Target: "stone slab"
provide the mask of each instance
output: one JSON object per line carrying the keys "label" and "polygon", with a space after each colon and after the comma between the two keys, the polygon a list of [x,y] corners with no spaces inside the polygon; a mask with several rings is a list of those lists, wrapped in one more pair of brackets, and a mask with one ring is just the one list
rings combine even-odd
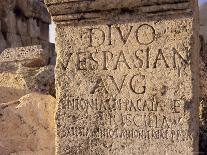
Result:
{"label": "stone slab", "polygon": [[41,45],[37,45],[35,46],[28,46],[24,47],[10,48],[4,50],[0,55],[0,64],[3,65],[1,64],[15,63],[19,63],[25,66],[30,67],[35,67],[42,66],[46,65],[48,61],[47,56],[47,54],[43,49]]}
{"label": "stone slab", "polygon": [[178,155],[195,154],[198,150],[198,145],[199,121],[198,117],[199,89],[198,80],[199,54],[197,10],[195,1],[187,0],[177,0],[137,1],[133,0],[125,1],[99,0],[95,1],[85,0],[78,1],[64,0],[45,0],[57,26],[56,30],[57,34],[56,45],[57,54],[56,77],[56,84],[58,107],[56,115],[57,131],[57,154],[80,155],[133,155],[146,154],[146,155],[157,154],[164,155],[168,154]]}
{"label": "stone slab", "polygon": [[12,101],[13,102],[0,103],[0,113],[1,117],[0,126],[0,149],[1,155],[55,155],[55,134],[54,130],[55,122],[54,120],[56,103],[55,98],[49,95],[45,95],[36,93],[31,93],[24,96],[19,99]]}

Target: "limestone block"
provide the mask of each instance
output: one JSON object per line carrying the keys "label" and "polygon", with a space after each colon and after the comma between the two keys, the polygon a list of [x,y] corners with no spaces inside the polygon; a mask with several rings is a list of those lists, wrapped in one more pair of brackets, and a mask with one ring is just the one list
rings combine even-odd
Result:
{"label": "limestone block", "polygon": [[207,152],[207,147],[206,149],[207,143],[207,72],[206,63],[204,63],[201,59],[200,70],[200,87],[201,91],[200,98],[200,152]]}
{"label": "limestone block", "polygon": [[[51,21],[50,16],[45,6],[41,1],[37,0],[3,0],[5,1],[0,1],[1,5],[0,8],[1,30],[4,34],[7,43],[7,47],[17,47],[40,44],[40,40],[49,41],[49,24]],[[0,50],[5,48],[1,45]],[[4,44],[4,42],[1,43]]]}
{"label": "limestone block", "polygon": [[56,64],[56,60],[57,56],[55,48],[55,44],[51,43],[50,44],[49,48],[50,46],[50,57],[49,64],[54,65]]}
{"label": "limestone block", "polygon": [[200,7],[200,25],[203,26],[207,26],[207,19],[206,15],[207,11],[207,3],[206,3]]}
{"label": "limestone block", "polygon": [[51,22],[51,18],[44,4],[38,0],[16,0],[16,8],[19,8],[22,14],[26,17],[31,18],[29,17],[41,19],[43,21],[47,23],[50,23]]}
{"label": "limestone block", "polygon": [[200,34],[203,35],[204,38],[207,42],[207,15],[206,17],[207,11],[207,3],[203,4],[200,8]]}
{"label": "limestone block", "polygon": [[30,37],[35,38],[41,37],[40,36],[40,27],[38,25],[38,20],[36,19],[30,18],[28,21],[28,29]]}
{"label": "limestone block", "polygon": [[29,6],[29,2],[27,2],[31,0],[16,0],[16,8],[18,8],[18,10],[16,11],[18,11],[23,15],[26,17],[31,17],[32,13],[32,9],[30,8],[32,8],[30,4]]}
{"label": "limestone block", "polygon": [[41,22],[40,23],[40,32],[41,36],[40,34],[40,39],[45,41],[49,42],[49,24]]}
{"label": "limestone block", "polygon": [[[0,93],[1,91],[0,96],[0,104],[3,103],[5,103],[17,100],[21,98],[23,96],[30,93],[31,91],[21,89],[17,89],[10,87],[4,87],[0,86]],[[3,78],[0,78],[0,80],[1,79]],[[1,72],[0,75],[1,76]]]}
{"label": "limestone block", "polygon": [[24,66],[34,67],[38,67],[47,65],[48,59],[48,57],[44,50],[42,49],[41,45],[37,45],[35,46],[20,47],[14,48],[9,48],[4,50],[0,55],[0,63],[12,63],[16,62],[21,64]]}
{"label": "limestone block", "polygon": [[13,88],[15,93],[15,90],[22,90],[28,92],[37,92],[47,94],[51,94],[49,95],[55,96],[55,87],[54,70],[54,66],[47,66],[40,68],[30,68],[24,67],[20,66],[22,67],[17,67],[14,69],[10,69],[4,70],[2,73],[0,70],[0,87],[11,88]]}
{"label": "limestone block", "polygon": [[21,75],[21,78],[24,79],[25,83],[25,88],[32,91],[39,92],[46,94],[51,94],[49,95],[55,96],[55,87],[54,70],[54,66],[52,65],[48,66],[42,67],[39,69],[35,69],[37,70],[26,68],[19,68],[19,70],[17,70],[18,74]]}
{"label": "limestone block", "polygon": [[2,30],[3,32],[7,32],[16,34],[17,30],[16,31],[17,24],[16,17],[13,11],[9,11],[4,19],[3,18],[4,24],[2,24]]}
{"label": "limestone block", "polygon": [[22,45],[22,41],[21,36],[16,34],[17,33],[12,33],[8,32],[7,34],[6,32],[6,36],[9,47],[21,47]]}
{"label": "limestone block", "polygon": [[48,64],[53,65],[57,64],[56,63],[56,58],[57,56],[55,48],[55,44],[54,43],[50,43],[46,41],[41,41],[41,43],[44,49],[48,54],[49,58]]}
{"label": "limestone block", "polygon": [[198,152],[199,136],[199,115],[198,111],[199,99],[199,45],[198,4],[193,0],[144,0],[140,1],[134,0],[116,0],[74,1],[52,0],[45,0],[54,21],[57,25],[56,30],[56,47],[57,53],[56,72],[55,70],[58,108],[56,116],[57,132],[57,154],[80,155],[146,155],[193,155]]}
{"label": "limestone block", "polygon": [[199,152],[201,152],[201,154],[205,152],[206,154],[207,150],[207,147],[206,149],[207,143],[207,66],[207,48],[206,43],[203,36],[200,36],[201,45],[200,58],[200,91],[201,89],[200,98],[200,129],[199,146]]}
{"label": "limestone block", "polygon": [[40,39],[38,38],[33,38],[32,36],[31,41],[32,45],[37,45],[41,44]]}
{"label": "limestone block", "polygon": [[21,35],[21,36],[25,36],[28,35],[28,28],[27,23],[28,25],[26,18],[25,20],[22,16],[21,18],[17,18],[17,33]]}
{"label": "limestone block", "polygon": [[41,13],[40,18],[43,22],[50,24],[51,24],[51,17],[46,8],[45,9],[45,5],[42,5],[43,9],[41,9]]}
{"label": "limestone block", "polygon": [[1,31],[1,19],[0,22],[0,54],[7,46],[7,44],[5,39]]}
{"label": "limestone block", "polygon": [[201,25],[200,28],[200,34],[204,36],[202,37],[206,38],[204,39],[207,40],[207,25]]}
{"label": "limestone block", "polygon": [[22,35],[21,38],[23,47],[24,46],[31,46],[32,44],[32,38],[30,36],[26,35]]}
{"label": "limestone block", "polygon": [[51,18],[50,14],[49,14],[47,9],[46,8],[45,4],[41,2],[39,2],[39,7],[40,5],[39,9],[40,7],[39,11],[40,9],[39,14],[40,12],[39,18],[45,23],[51,24]]}
{"label": "limestone block", "polygon": [[56,103],[55,98],[48,95],[44,95],[33,93],[25,96],[16,101],[7,103],[0,104],[0,153],[3,155],[33,155],[31,154],[38,155],[55,155],[55,115]]}
{"label": "limestone block", "polygon": [[7,47],[7,43],[1,31],[0,33],[0,53]]}

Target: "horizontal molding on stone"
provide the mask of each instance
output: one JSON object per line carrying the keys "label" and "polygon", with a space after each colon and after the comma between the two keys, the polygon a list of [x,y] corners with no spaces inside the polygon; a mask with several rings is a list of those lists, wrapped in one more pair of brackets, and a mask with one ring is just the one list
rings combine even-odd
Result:
{"label": "horizontal molding on stone", "polygon": [[47,5],[49,10],[52,15],[55,22],[68,23],[74,23],[83,21],[84,22],[93,22],[101,20],[108,20],[112,18],[116,18],[117,15],[134,15],[139,16],[143,15],[147,16],[162,15],[179,14],[188,13],[192,13],[192,0],[135,0],[119,0],[113,1],[115,0],[81,0],[45,0],[46,5]]}

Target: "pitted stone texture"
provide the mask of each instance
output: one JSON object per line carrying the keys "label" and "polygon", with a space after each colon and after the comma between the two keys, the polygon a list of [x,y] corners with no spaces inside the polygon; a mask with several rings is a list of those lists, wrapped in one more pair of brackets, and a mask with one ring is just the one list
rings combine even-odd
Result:
{"label": "pitted stone texture", "polygon": [[3,103],[5,103],[17,100],[21,98],[23,96],[29,93],[31,93],[27,90],[17,89],[9,87],[4,87],[0,86],[0,93],[1,91],[0,96],[0,104]]}
{"label": "pitted stone texture", "polygon": [[57,130],[57,154],[80,155],[132,155],[147,154],[145,155],[158,154],[163,155],[167,154],[184,155],[188,154],[192,155],[198,151],[199,123],[198,105],[199,105],[199,69],[198,23],[196,24],[198,16],[196,9],[190,6],[197,6],[193,0],[178,0],[138,1],[131,0],[127,1],[98,0],[94,1],[46,0],[49,9],[57,25],[56,29],[57,33],[56,44],[57,55],[56,76],[56,81],[58,108],[56,116]]}
{"label": "pitted stone texture", "polygon": [[6,87],[13,88],[15,94],[15,90],[22,90],[28,93],[31,92],[37,92],[46,94],[50,94],[53,96],[55,96],[55,87],[54,70],[54,66],[44,66],[46,67],[39,68],[35,68],[19,67],[15,72],[14,70],[0,73],[0,86],[2,87]]}
{"label": "pitted stone texture", "polygon": [[[193,36],[192,29],[192,18],[183,18],[178,19],[152,22],[140,22],[124,24],[116,24],[109,27],[105,25],[92,26],[70,27],[64,26],[59,28],[57,32],[59,38],[57,48],[60,49],[57,64],[56,76],[57,80],[57,90],[59,106],[57,116],[59,154],[67,153],[84,155],[87,154],[112,154],[116,155],[137,154],[193,154],[194,149],[199,149],[194,145],[194,141],[198,141],[198,113],[194,114],[198,104],[192,97],[193,93],[193,88],[197,85],[190,80],[195,76],[196,72],[190,65],[190,63],[196,63],[196,51],[190,50],[194,45],[190,45],[190,41]],[[103,31],[106,35],[111,28],[112,40],[111,45],[108,45],[108,40],[103,39]],[[93,36],[92,43],[89,34],[93,28]],[[140,35],[140,39],[135,37],[136,32]],[[195,56],[189,58],[190,54]],[[181,30],[180,27],[186,27]]]}
{"label": "pitted stone texture", "polygon": [[47,11],[43,2],[40,1],[42,0],[1,0],[0,3],[1,1],[0,13],[0,17],[6,16],[7,12],[12,11],[18,15],[19,16],[23,16],[29,18],[37,18],[47,23],[50,23],[51,21],[51,19],[49,13]]}
{"label": "pitted stone texture", "polygon": [[5,49],[0,55],[0,64],[13,63],[21,64],[26,67],[38,67],[47,65],[48,61],[48,54],[43,50],[42,46],[38,46],[38,45],[36,46],[29,46],[25,47],[11,48]]}
{"label": "pitted stone texture", "polygon": [[55,98],[48,95],[44,95],[33,93],[25,96],[16,101],[5,103],[0,104],[0,154],[3,155],[55,155],[55,115],[56,103]]}
{"label": "pitted stone texture", "polygon": [[189,7],[193,5],[195,6],[195,1],[189,0],[143,0],[139,1],[135,0],[126,0],[128,1],[120,0],[115,0],[117,1],[111,0],[77,0],[73,1],[69,0],[45,0],[46,3],[50,12],[53,16],[53,20],[58,24],[63,23],[72,24],[86,24],[84,23],[94,24],[98,22],[102,23],[106,21],[114,21],[119,22],[121,15],[123,19],[124,18],[130,18],[127,16],[131,14],[135,14],[138,16],[149,16],[153,17],[155,15],[169,15],[190,12],[191,10]]}

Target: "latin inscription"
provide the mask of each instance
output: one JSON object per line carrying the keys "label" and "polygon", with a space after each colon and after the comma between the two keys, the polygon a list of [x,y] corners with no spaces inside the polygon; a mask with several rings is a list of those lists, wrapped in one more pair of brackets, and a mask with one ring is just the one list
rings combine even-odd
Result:
{"label": "latin inscription", "polygon": [[[138,27],[132,26],[129,27],[128,30],[123,30],[121,27],[117,26],[108,25],[107,28],[107,30],[105,31],[99,28],[90,28],[88,29],[89,37],[88,42],[89,40],[88,47],[98,47],[106,43],[106,45],[113,45],[112,36],[113,32],[116,31],[118,35],[119,39],[122,43],[124,46],[128,41],[130,36],[134,36],[132,37],[136,39],[136,42],[142,45],[148,45],[152,43],[155,39],[155,30],[152,26],[147,24],[143,24]],[[94,39],[96,38],[93,36],[99,36],[99,38]]]}
{"label": "latin inscription", "polygon": [[180,129],[176,130],[168,130],[164,129],[158,130],[154,129],[150,130],[136,129],[121,129],[117,128],[113,129],[109,128],[95,128],[95,129],[83,127],[75,127],[71,126],[66,128],[64,134],[60,135],[63,137],[79,137],[91,138],[118,139],[130,139],[149,140],[162,140],[179,141],[183,141],[192,140],[192,135],[187,132],[189,131]]}
{"label": "latin inscription", "polygon": [[131,69],[146,69],[167,68],[174,69],[178,67],[180,65],[188,65],[189,63],[189,55],[181,55],[176,48],[167,49],[163,50],[164,49],[159,49],[155,52],[154,50],[149,48],[144,48],[146,49],[138,49],[134,51],[129,51],[129,54],[126,54],[126,51],[94,51],[95,52],[89,51],[80,51],[76,53],[69,53],[70,57],[69,55],[68,62],[66,68],[69,67],[74,64],[70,63],[70,62],[72,58],[76,60],[75,66],[78,71],[109,70],[117,70],[122,64],[122,67],[130,70]]}
{"label": "latin inscription", "polygon": [[[168,99],[161,101],[157,101],[157,95],[144,99],[145,95],[148,94],[147,75],[144,71],[155,71],[159,72],[163,70],[171,71],[180,70],[181,67],[185,67],[190,65],[190,55],[184,46],[180,48],[181,45],[164,48],[157,46],[160,48],[152,48],[151,44],[158,40],[159,36],[154,27],[148,24],[143,24],[138,26],[128,26],[125,28],[115,25],[108,25],[104,28],[95,27],[91,28],[86,28],[84,31],[85,38],[82,33],[81,36],[84,48],[77,49],[77,51],[69,51],[66,62],[59,64],[62,69],[65,73],[71,68],[80,73],[95,72],[102,71],[103,75],[95,75],[92,79],[87,81],[88,85],[87,92],[88,98],[70,96],[63,98],[68,102],[60,106],[68,116],[68,125],[78,119],[77,114],[82,119],[82,124],[69,125],[63,129],[66,130],[61,136],[77,137],[84,137],[122,139],[139,139],[141,140],[152,139],[178,141],[185,141],[191,139],[192,135],[182,126],[188,122],[184,119],[186,112],[184,99]],[[113,96],[123,94],[126,90],[133,94],[133,98],[97,98],[96,96],[100,91],[106,94]],[[90,122],[94,122],[93,117],[97,124],[96,128],[84,126],[84,119]],[[116,46],[117,42],[121,43],[119,48],[110,48]],[[124,46],[134,46],[130,51]],[[129,71],[130,74],[121,72],[122,70]],[[103,46],[107,48],[99,48]],[[165,94],[165,91],[160,94]],[[112,72],[119,75],[113,74]]]}

